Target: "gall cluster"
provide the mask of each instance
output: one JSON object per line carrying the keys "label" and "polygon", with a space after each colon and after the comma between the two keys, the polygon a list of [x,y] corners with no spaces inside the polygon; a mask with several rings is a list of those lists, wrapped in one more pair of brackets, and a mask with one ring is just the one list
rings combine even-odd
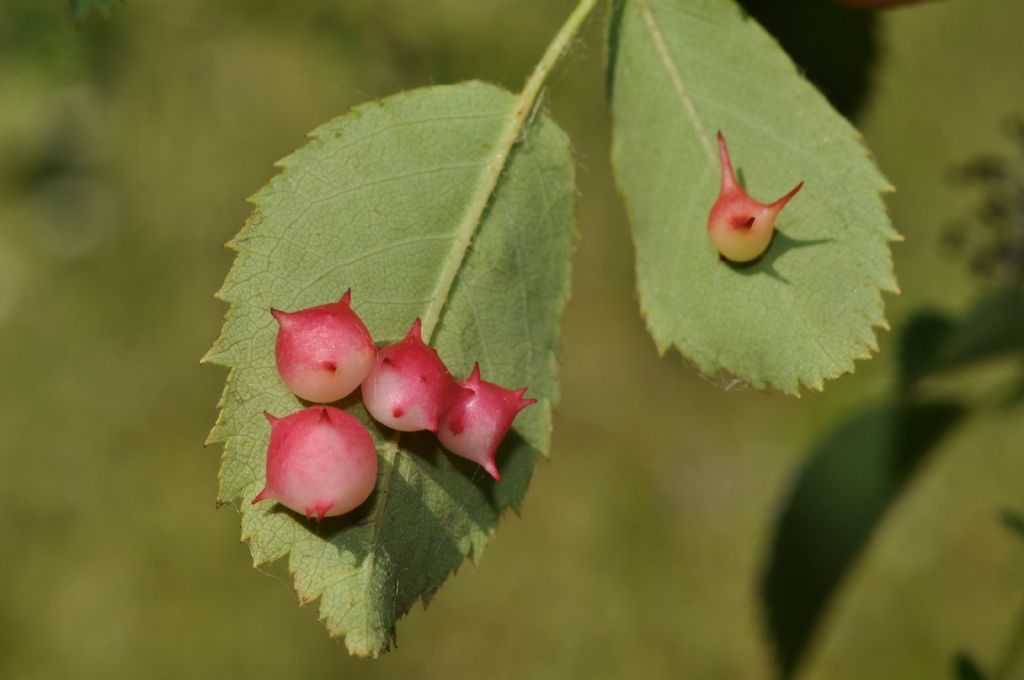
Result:
{"label": "gall cluster", "polygon": [[324,404],[347,397],[359,386],[366,409],[374,419],[397,432],[429,431],[435,433],[446,450],[480,464],[496,480],[501,481],[494,456],[518,412],[536,401],[523,398],[526,389],[509,390],[481,378],[478,363],[468,378],[456,382],[434,349],[422,342],[420,319],[415,320],[405,338],[396,343],[377,349],[368,328],[351,308],[349,291],[339,301],[294,312],[270,310],[279,325],[276,343],[276,361],[281,380],[298,397],[318,404],[282,418],[265,414],[272,428],[266,463],[266,486],[251,502],[271,499],[297,512],[319,519],[349,512],[364,502],[373,490],[377,475],[377,458],[373,438],[360,421],[344,411]]}

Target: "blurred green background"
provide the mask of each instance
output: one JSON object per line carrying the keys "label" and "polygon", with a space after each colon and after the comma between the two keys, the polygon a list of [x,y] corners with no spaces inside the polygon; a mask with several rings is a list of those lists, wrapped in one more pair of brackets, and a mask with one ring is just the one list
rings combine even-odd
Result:
{"label": "blurred green background", "polygon": [[[881,355],[819,393],[798,400],[746,391],[700,377],[675,355],[659,359],[635,305],[629,232],[610,178],[599,20],[595,19],[553,82],[547,107],[572,137],[579,167],[581,239],[564,337],[563,387],[551,462],[540,466],[521,516],[506,519],[478,569],[467,564],[425,611],[418,608],[399,625],[399,649],[378,661],[352,660],[316,621],[315,606],[298,607],[285,571],[254,572],[232,508],[214,509],[219,450],[202,448],[225,373],[197,362],[217,334],[225,307],[212,299],[231,262],[223,247],[249,213],[244,201],[274,173],[271,163],[303,143],[305,131],[363,101],[418,86],[480,77],[516,90],[573,3],[568,0],[366,0],[117,2],[108,21],[96,15],[76,26],[62,0],[0,0],[0,650],[0,678],[239,677],[266,678],[769,678],[773,669],[756,593],[778,506],[809,447],[856,407],[885,393],[895,372],[892,334],[883,334]],[[1024,424],[1018,412],[981,412],[954,431],[881,527],[834,602],[805,678],[948,678],[952,654],[966,648],[985,661],[999,655],[1024,594],[1024,550],[995,521],[997,509],[1024,501]],[[1024,4],[1014,0],[948,0],[880,15],[877,60],[858,123],[897,192],[888,199],[894,222],[908,240],[894,249],[903,295],[887,299],[893,327],[923,306],[956,312],[967,307],[981,286],[941,245],[943,227],[975,206],[978,196],[948,183],[950,168],[982,153],[1007,153],[1001,123],[1024,110]]]}

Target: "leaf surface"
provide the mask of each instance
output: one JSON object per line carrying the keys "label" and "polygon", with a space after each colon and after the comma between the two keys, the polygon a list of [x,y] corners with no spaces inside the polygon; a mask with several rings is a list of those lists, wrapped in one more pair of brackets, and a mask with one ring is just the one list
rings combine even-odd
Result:
{"label": "leaf surface", "polygon": [[113,0],[70,0],[71,10],[73,18],[77,21],[81,21],[88,17],[94,11],[104,16],[109,16]]}
{"label": "leaf surface", "polygon": [[986,680],[987,677],[976,662],[969,656],[963,653],[958,653],[954,660],[954,671],[956,680]]}
{"label": "leaf surface", "polygon": [[[919,312],[911,318],[900,339],[900,356],[901,382],[904,388],[910,388],[923,379],[972,366],[985,361],[1002,357],[1024,356],[1024,295],[1012,288],[1001,288],[989,292],[978,300],[964,315],[957,319],[932,311]],[[1018,380],[1002,398],[1003,405],[1010,408],[1020,399],[1021,389],[1024,383]]]}
{"label": "leaf surface", "polygon": [[1002,521],[1005,526],[1019,537],[1024,539],[1024,512],[1016,511],[1008,509],[1003,509],[1001,516]]}
{"label": "leaf surface", "polygon": [[935,359],[935,370],[959,367],[1001,355],[1024,354],[1024,296],[1015,288],[1007,287],[994,290],[978,300],[962,319],[952,334],[941,343],[941,351]]}
{"label": "leaf surface", "polygon": [[[571,246],[575,231],[573,167],[566,137],[546,116],[526,116],[517,97],[482,82],[417,90],[361,106],[313,131],[311,142],[279,163],[284,170],[252,199],[256,210],[230,246],[239,253],[219,296],[230,304],[222,335],[205,359],[231,368],[211,440],[225,442],[218,499],[237,504],[256,565],[287,557],[300,601],[320,599],[319,614],[332,635],[344,636],[349,652],[376,657],[393,643],[396,621],[419,599],[428,600],[466,556],[478,560],[504,509],[521,504],[537,457],[548,451],[552,407],[557,399],[556,362],[561,315],[568,296]],[[464,376],[478,360],[486,379],[511,387],[527,386],[539,403],[520,414],[497,456],[503,479],[497,484],[477,465],[445,453],[431,433],[395,434],[370,422],[356,395],[342,405],[367,423],[377,442],[380,470],[375,494],[356,512],[316,524],[270,503],[249,504],[262,485],[269,430],[262,411],[281,416],[303,407],[278,379],[274,357],[275,325],[268,308],[292,310],[336,300],[350,287],[353,306],[380,345],[401,339],[416,316],[424,318],[424,334],[456,376]]]}
{"label": "leaf surface", "polygon": [[[660,352],[675,347],[705,373],[731,374],[756,387],[771,387],[796,395],[802,385],[821,390],[825,380],[853,370],[853,362],[877,350],[874,327],[885,325],[881,290],[896,291],[888,240],[897,240],[879,193],[890,188],[867,154],[856,132],[799,73],[777,43],[732,0],[612,0],[608,36],[608,88],[613,121],[613,163],[617,181],[626,201],[636,249],[637,283],[642,311]],[[773,241],[763,257],[747,266],[723,263],[706,235],[707,215],[718,194],[720,171],[714,138],[719,129],[726,137],[741,182],[758,201],[774,201],[802,180],[805,187],[781,214]]]}

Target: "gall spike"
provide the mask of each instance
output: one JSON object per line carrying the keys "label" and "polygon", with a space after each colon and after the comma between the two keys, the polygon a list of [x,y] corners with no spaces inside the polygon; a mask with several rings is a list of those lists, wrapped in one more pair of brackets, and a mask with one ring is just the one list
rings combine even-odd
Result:
{"label": "gall spike", "polygon": [[266,485],[253,500],[253,504],[269,498],[292,510],[320,520],[326,517],[341,515],[356,508],[366,500],[374,488],[377,475],[377,458],[373,439],[363,424],[346,412],[327,406],[312,406],[283,418],[265,414],[272,428],[266,463]]}
{"label": "gall spike", "polygon": [[407,432],[426,430],[437,432],[441,415],[464,390],[458,387],[435,350],[422,341],[420,320],[416,319],[405,338],[397,343],[380,349],[370,370],[361,387],[364,404],[371,415],[378,421],[395,430]]}
{"label": "gall spike", "polygon": [[288,389],[306,401],[325,403],[336,401],[348,395],[356,389],[371,369],[376,351],[372,338],[366,326],[350,306],[350,292],[346,292],[339,302],[317,306],[290,313],[272,308],[271,312],[279,324],[276,343],[276,358],[279,374]]}
{"label": "gall spike", "polygon": [[769,246],[777,217],[785,206],[803,186],[803,181],[779,200],[769,204],[762,204],[751,197],[738,185],[723,135],[720,131],[717,135],[721,162],[721,185],[720,194],[710,212],[708,220],[708,233],[711,241],[725,259],[739,263],[752,261],[761,256]]}
{"label": "gall spike", "polygon": [[517,414],[537,400],[522,398],[527,389],[509,390],[481,379],[479,365],[475,364],[469,378],[457,383],[468,392],[457,400],[444,414],[438,436],[443,446],[453,453],[478,463],[496,480],[501,481],[495,462],[495,454]]}

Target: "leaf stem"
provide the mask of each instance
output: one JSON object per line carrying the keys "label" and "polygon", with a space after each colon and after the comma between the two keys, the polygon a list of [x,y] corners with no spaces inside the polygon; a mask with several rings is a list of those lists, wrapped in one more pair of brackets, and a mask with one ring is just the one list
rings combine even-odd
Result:
{"label": "leaf stem", "polygon": [[589,15],[596,5],[598,0],[581,0],[552,40],[544,54],[534,69],[519,96],[516,109],[517,116],[522,116],[524,120],[533,111],[543,85],[554,68],[568,49],[572,41],[581,29]]}
{"label": "leaf stem", "polygon": [[492,198],[515,145],[522,140],[524,130],[529,124],[537,107],[544,84],[579,32],[598,0],[581,0],[554,37],[518,95],[512,114],[496,143],[492,157],[484,171],[480,188],[469,205],[457,232],[451,253],[428,308],[421,318],[423,340],[429,343],[439,321],[455,278],[462,266],[465,255],[482,220],[485,211]]}

